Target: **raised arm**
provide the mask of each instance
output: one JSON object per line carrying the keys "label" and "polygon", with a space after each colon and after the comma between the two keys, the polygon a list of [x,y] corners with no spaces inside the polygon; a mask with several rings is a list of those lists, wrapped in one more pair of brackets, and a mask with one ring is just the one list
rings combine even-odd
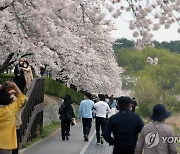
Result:
{"label": "raised arm", "polygon": [[25,104],[26,96],[22,94],[22,93],[15,83],[14,82],[6,81],[7,85],[8,85],[6,89],[8,91],[14,90],[15,92],[15,96],[18,98],[9,105],[10,109],[16,112]]}

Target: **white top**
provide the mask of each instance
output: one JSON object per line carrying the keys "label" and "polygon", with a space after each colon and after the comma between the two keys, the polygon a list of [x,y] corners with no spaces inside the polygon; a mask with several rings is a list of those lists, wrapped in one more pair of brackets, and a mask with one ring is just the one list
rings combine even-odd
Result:
{"label": "white top", "polygon": [[96,103],[95,104],[94,106],[96,110],[96,115],[97,117],[101,117],[106,118],[106,113],[109,113],[111,111],[108,104],[107,103],[103,101],[100,101]]}

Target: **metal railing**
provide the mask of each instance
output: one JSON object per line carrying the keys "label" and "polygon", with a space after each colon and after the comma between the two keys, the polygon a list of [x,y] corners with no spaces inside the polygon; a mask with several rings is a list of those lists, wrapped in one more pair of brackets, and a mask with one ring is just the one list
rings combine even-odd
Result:
{"label": "metal railing", "polygon": [[34,78],[26,94],[27,98],[28,96],[28,100],[27,102],[22,110],[22,119],[21,136],[20,147],[28,141],[30,141],[41,133],[43,125],[43,117],[44,99],[44,79],[40,78]]}

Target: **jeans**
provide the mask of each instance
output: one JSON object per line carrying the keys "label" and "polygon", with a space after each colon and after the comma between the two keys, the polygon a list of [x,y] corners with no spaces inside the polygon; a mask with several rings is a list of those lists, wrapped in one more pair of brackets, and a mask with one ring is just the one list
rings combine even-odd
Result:
{"label": "jeans", "polygon": [[97,142],[100,142],[100,135],[101,137],[100,133],[100,129],[101,127],[101,132],[102,134],[104,130],[106,125],[106,118],[98,117],[96,117],[96,124],[95,122],[96,126],[96,132]]}
{"label": "jeans", "polygon": [[88,136],[90,132],[92,124],[92,118],[82,118],[83,130],[83,132],[84,136]]}
{"label": "jeans", "polygon": [[61,128],[62,140],[65,140],[65,136],[69,136],[70,130],[70,126],[71,120],[67,119],[62,119],[61,122]]}

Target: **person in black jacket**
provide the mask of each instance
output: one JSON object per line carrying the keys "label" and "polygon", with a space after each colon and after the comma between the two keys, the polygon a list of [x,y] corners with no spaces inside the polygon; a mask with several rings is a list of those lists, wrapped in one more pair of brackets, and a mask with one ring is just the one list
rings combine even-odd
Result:
{"label": "person in black jacket", "polygon": [[132,110],[130,111],[135,112],[135,109],[137,105],[137,100],[136,102],[135,97],[133,97],[132,100],[133,100],[132,105]]}
{"label": "person in black jacket", "polygon": [[72,119],[72,118],[76,118],[75,117],[72,105],[70,104],[72,103],[70,95],[66,95],[64,98],[64,102],[59,109],[59,111],[61,122],[61,130],[62,140],[65,140],[66,137],[66,140],[69,140],[70,126]]}
{"label": "person in black jacket", "polygon": [[[132,108],[132,99],[129,97],[121,96],[118,100],[118,105],[119,113],[115,114],[116,115],[111,116],[107,124],[105,131],[103,132],[103,136],[104,138],[109,144],[114,146],[113,153],[114,154],[134,154],[134,152],[138,136],[139,132],[140,132],[144,125],[144,124],[141,118],[136,114],[132,112],[130,112]],[[111,134],[112,132],[113,136],[112,138]]]}
{"label": "person in black jacket", "polygon": [[15,76],[14,81],[18,87],[21,91],[23,93],[26,83],[24,75],[23,67],[24,63],[24,58],[20,58],[19,61],[19,63],[15,66],[14,73]]}

